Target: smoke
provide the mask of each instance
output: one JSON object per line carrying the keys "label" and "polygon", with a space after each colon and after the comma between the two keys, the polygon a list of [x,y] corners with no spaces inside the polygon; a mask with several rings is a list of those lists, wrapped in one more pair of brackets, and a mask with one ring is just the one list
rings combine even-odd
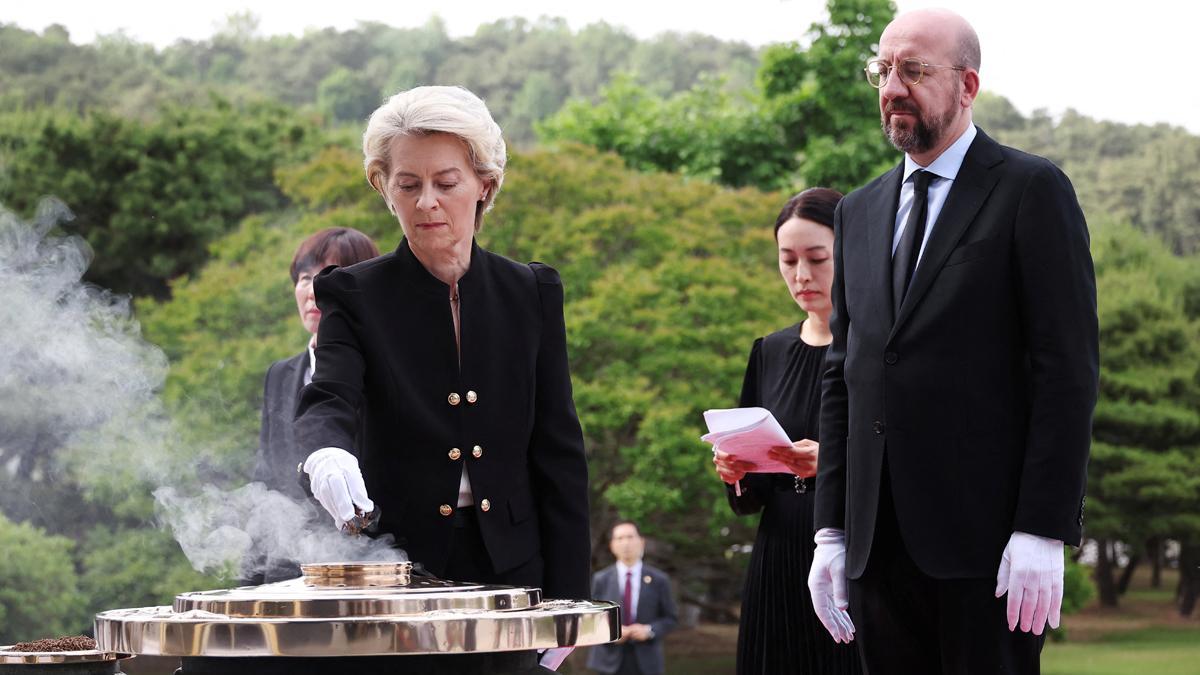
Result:
{"label": "smoke", "polygon": [[[128,298],[82,281],[92,257],[91,249],[80,237],[56,235],[53,229],[73,216],[63,203],[49,198],[40,205],[32,222],[25,222],[0,207],[0,472],[19,484],[65,474],[96,499],[127,498],[152,510],[160,523],[170,528],[194,569],[218,573],[236,572],[242,578],[278,569],[280,564],[345,560],[405,560],[405,552],[392,548],[392,538],[349,537],[338,531],[331,520],[306,500],[297,502],[258,483],[235,487],[220,478],[232,474],[221,454],[181,435],[159,395],[169,367],[163,351],[143,339]],[[245,456],[253,456],[255,439],[247,439]]]}
{"label": "smoke", "polygon": [[54,225],[72,218],[69,210],[57,200],[44,200],[32,223],[25,223],[0,208],[0,300],[0,402],[0,444],[5,448],[3,458],[18,463],[17,469],[27,478],[51,458],[50,454],[75,433],[130,414],[152,400],[165,375],[168,363],[161,351],[142,341],[127,298],[80,281],[91,259],[91,249],[80,238],[47,236]]}
{"label": "smoke", "polygon": [[239,562],[239,577],[247,578],[258,572],[267,572],[289,562],[382,561],[406,561],[404,552],[390,547],[391,534],[378,538],[344,536],[333,532],[331,518],[309,502],[298,503],[281,493],[267,489],[262,483],[252,483],[231,491],[205,485],[198,494],[184,495],[172,487],[161,487],[153,492],[160,512],[169,523],[188,558],[197,569],[219,569],[233,561]]}

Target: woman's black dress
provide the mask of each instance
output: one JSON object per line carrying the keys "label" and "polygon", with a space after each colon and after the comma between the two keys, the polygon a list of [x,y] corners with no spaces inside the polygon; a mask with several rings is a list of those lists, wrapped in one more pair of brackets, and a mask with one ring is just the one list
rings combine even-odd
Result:
{"label": "woman's black dress", "polygon": [[[789,673],[832,675],[862,673],[855,645],[838,645],[815,616],[806,582],[814,551],[814,478],[800,479],[790,474],[748,474],[741,482],[741,497],[728,485],[728,497],[733,510],[740,515],[763,512],[746,575],[738,639],[737,670],[738,675],[779,675]],[[754,341],[739,403],[743,407],[761,406],[772,413],[793,441],[818,438],[822,366],[827,348],[810,346],[800,339],[800,323]]]}

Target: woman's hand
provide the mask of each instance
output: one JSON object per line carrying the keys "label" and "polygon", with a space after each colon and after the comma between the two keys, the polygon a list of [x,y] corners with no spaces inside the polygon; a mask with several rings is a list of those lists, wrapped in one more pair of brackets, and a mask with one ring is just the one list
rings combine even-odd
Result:
{"label": "woman's hand", "polygon": [[718,450],[714,450],[713,462],[718,474],[723,481],[728,484],[733,484],[742,479],[747,473],[755,468],[755,464],[752,462],[740,460],[735,456]]}
{"label": "woman's hand", "polygon": [[815,476],[817,472],[819,448],[819,444],[815,441],[806,439],[794,442],[792,446],[786,446],[771,448],[768,452],[771,458],[784,464],[797,476],[804,478]]}

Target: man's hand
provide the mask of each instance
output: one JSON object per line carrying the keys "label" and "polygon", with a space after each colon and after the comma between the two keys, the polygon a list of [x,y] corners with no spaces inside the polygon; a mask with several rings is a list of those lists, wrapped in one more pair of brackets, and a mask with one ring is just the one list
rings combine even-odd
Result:
{"label": "man's hand", "polygon": [[336,525],[340,528],[356,517],[356,507],[364,514],[372,512],[375,508],[374,504],[367,494],[363,478],[356,458],[348,452],[340,448],[328,447],[313,452],[303,463],[303,470],[309,475],[311,488],[314,495],[327,512],[333,517]]}
{"label": "man's hand", "polygon": [[1064,546],[1062,541],[1019,532],[1013,532],[1000,560],[995,594],[998,599],[1008,592],[1007,615],[1009,630],[1014,631],[1019,622],[1022,631],[1041,635],[1047,622],[1053,630],[1059,627],[1063,590],[1064,564]]}
{"label": "man's hand", "polygon": [[622,631],[621,642],[627,639],[636,642],[643,642],[652,638],[652,630],[650,625],[636,623],[622,626]]}
{"label": "man's hand", "polygon": [[719,450],[714,450],[713,462],[718,474],[723,481],[728,484],[733,484],[745,477],[747,473],[755,468],[755,463],[737,459],[737,457]]}
{"label": "man's hand", "polygon": [[833,528],[821,528],[814,537],[817,546],[808,579],[808,584],[815,612],[822,623],[837,643],[848,643],[853,640],[855,628],[848,614],[848,593],[845,572],[845,554],[844,531]]}
{"label": "man's hand", "polygon": [[786,465],[792,473],[799,477],[804,478],[815,476],[817,472],[819,445],[816,441],[805,439],[795,442],[790,446],[786,446],[771,448],[768,452],[769,457]]}

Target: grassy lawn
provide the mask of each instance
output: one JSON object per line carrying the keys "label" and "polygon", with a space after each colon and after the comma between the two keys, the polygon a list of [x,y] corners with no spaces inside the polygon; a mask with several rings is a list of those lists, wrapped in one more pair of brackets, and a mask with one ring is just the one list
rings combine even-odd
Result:
{"label": "grassy lawn", "polygon": [[1080,612],[1064,619],[1068,640],[1047,643],[1042,656],[1042,675],[1200,675],[1200,616],[1186,619],[1179,616],[1172,600],[1178,577],[1176,572],[1164,571],[1161,588],[1155,589],[1149,587],[1149,568],[1137,570],[1130,588],[1117,609],[1101,609],[1095,602]]}
{"label": "grassy lawn", "polygon": [[1048,644],[1043,652],[1041,675],[1200,675],[1200,628],[1169,628],[1155,627],[1135,631],[1114,633],[1100,640],[1092,642],[1068,642]]}

